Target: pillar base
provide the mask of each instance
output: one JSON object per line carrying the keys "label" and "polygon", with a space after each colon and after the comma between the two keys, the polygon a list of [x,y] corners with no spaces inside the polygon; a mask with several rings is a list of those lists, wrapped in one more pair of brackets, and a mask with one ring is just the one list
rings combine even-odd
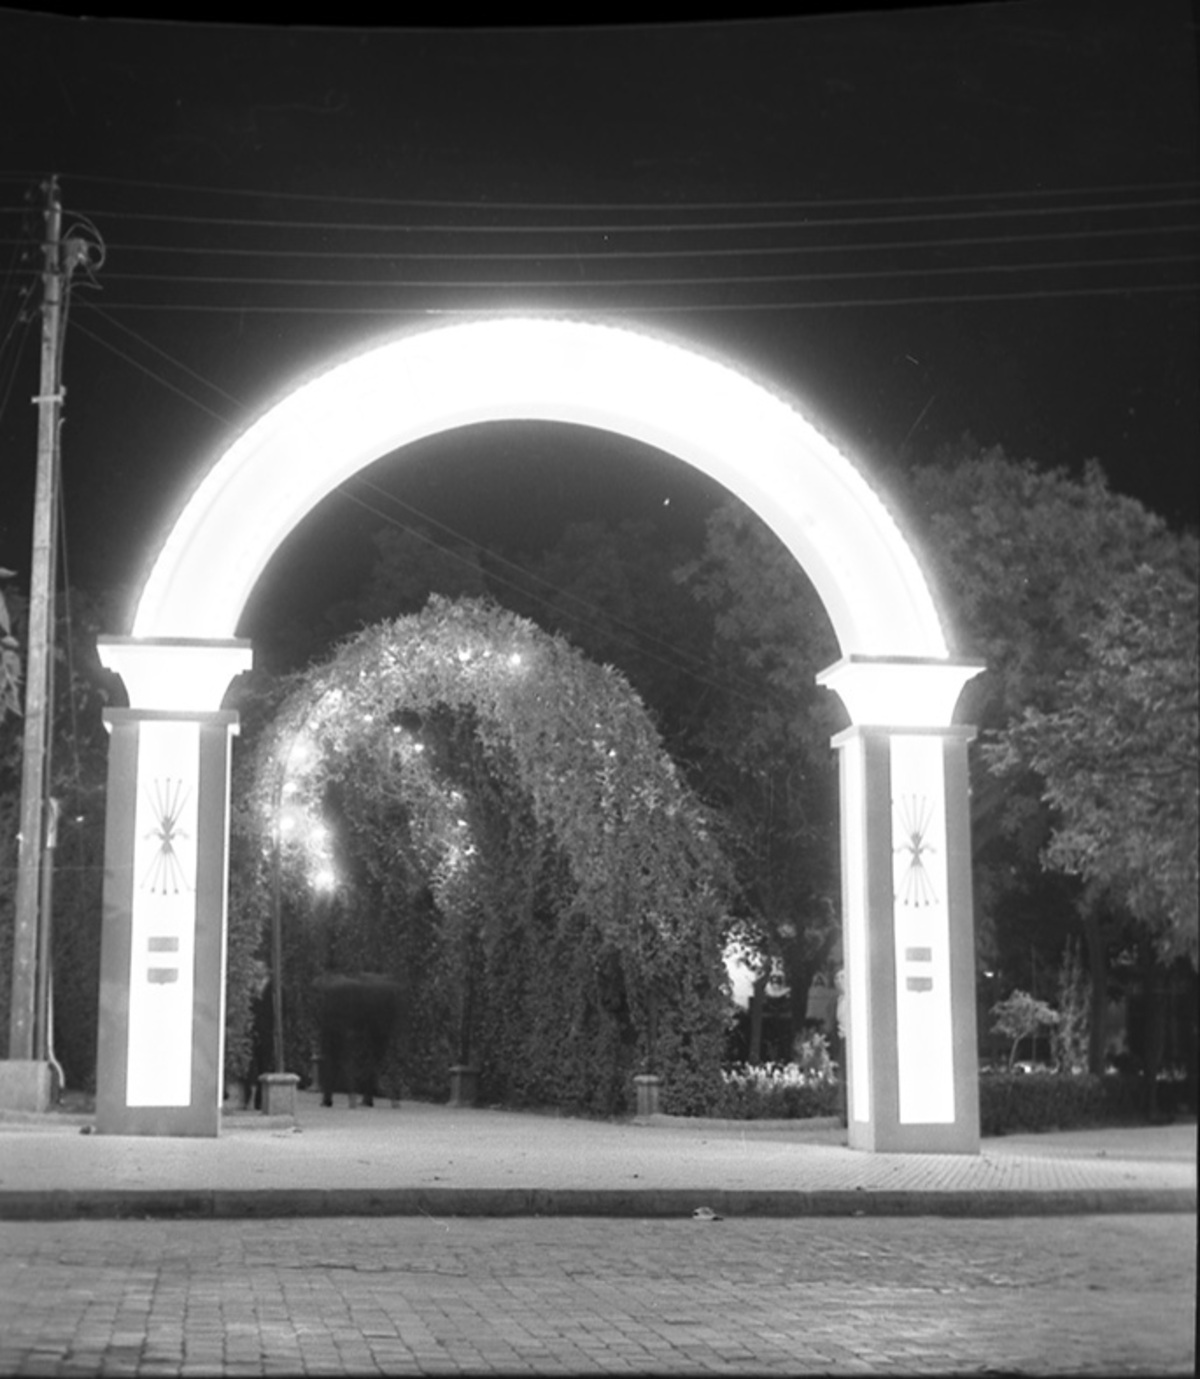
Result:
{"label": "pillar base", "polygon": [[49,1062],[34,1060],[0,1060],[0,1110],[41,1113],[48,1111],[52,1103],[52,1069]]}
{"label": "pillar base", "polygon": [[848,1147],[857,1150],[885,1153],[956,1153],[977,1155],[980,1151],[980,1138],[976,1122],[968,1117],[954,1123],[929,1125],[915,1124],[905,1125],[853,1122],[848,1125]]}

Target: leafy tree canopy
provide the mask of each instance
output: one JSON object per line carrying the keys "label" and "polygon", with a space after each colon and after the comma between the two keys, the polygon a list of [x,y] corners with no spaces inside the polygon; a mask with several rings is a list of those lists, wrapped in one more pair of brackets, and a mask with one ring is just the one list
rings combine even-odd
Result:
{"label": "leafy tree canopy", "polygon": [[[934,573],[964,652],[984,657],[988,669],[964,693],[963,717],[982,728],[974,773],[976,870],[986,906],[1003,908],[1005,895],[1028,915],[1036,908],[1037,869],[1095,883],[1068,893],[1045,892],[1048,904],[1094,910],[1104,897],[1123,906],[1170,952],[1195,952],[1196,733],[1195,544],[1135,500],[1112,492],[1098,464],[1089,464],[1080,477],[1011,459],[999,447],[982,451],[968,442],[909,475],[914,511],[924,530],[926,563]],[[1061,913],[1054,942],[1062,949]]]}
{"label": "leafy tree canopy", "polygon": [[1048,865],[1083,877],[1118,898],[1154,938],[1162,958],[1197,957],[1197,839],[1200,834],[1200,702],[1197,631],[1200,614],[1196,540],[1181,539],[1178,564],[1164,569],[1144,565],[1098,589],[1094,606],[1081,632],[1087,659],[1064,674],[1060,701],[1053,710],[1027,709],[991,754],[997,770],[1014,770],[1026,765],[1041,775],[1056,817],[1045,854]]}

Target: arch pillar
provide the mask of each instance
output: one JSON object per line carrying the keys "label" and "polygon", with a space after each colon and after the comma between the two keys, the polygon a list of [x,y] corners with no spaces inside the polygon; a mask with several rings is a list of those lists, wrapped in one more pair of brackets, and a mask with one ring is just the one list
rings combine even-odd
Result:
{"label": "arch pillar", "polygon": [[102,638],[99,647],[104,665],[122,675],[133,707],[105,711],[109,743],[97,1057],[96,1130],[103,1134],[217,1136],[222,1102],[230,743],[237,730],[237,714],[218,708],[231,677],[250,666],[249,643]]}
{"label": "arch pillar", "polygon": [[840,695],[853,724],[832,739],[839,754],[845,1003],[841,1017],[846,1041],[847,1117],[850,1147],[869,1151],[978,1153],[980,1143],[975,1003],[976,999],[967,748],[975,729],[950,724],[962,685],[983,667],[977,664],[849,657],[822,673],[817,680]]}

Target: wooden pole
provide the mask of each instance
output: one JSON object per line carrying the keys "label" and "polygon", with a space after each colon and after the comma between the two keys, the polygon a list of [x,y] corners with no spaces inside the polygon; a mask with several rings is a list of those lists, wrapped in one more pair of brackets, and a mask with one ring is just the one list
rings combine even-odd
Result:
{"label": "wooden pole", "polygon": [[34,400],[39,410],[38,451],[30,579],[30,595],[17,886],[15,906],[9,1060],[32,1060],[34,1051],[39,935],[39,885],[46,802],[46,765],[50,717],[49,688],[54,635],[55,577],[55,544],[60,414],[63,395],[61,384],[61,315],[62,301],[61,210],[56,177],[50,177],[47,194],[40,393]]}

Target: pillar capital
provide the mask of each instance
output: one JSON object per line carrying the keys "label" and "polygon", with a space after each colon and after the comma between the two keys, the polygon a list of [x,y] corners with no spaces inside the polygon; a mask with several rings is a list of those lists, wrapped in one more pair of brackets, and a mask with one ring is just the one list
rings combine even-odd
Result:
{"label": "pillar capital", "polygon": [[975,660],[944,660],[908,657],[872,657],[853,653],[817,674],[817,682],[837,694],[848,711],[853,725],[902,728],[949,727],[963,686],[986,667],[984,662]]}
{"label": "pillar capital", "polygon": [[97,642],[101,663],[122,678],[132,709],[177,711],[201,716],[218,710],[232,678],[252,667],[252,643],[243,639],[219,639],[100,637]]}

